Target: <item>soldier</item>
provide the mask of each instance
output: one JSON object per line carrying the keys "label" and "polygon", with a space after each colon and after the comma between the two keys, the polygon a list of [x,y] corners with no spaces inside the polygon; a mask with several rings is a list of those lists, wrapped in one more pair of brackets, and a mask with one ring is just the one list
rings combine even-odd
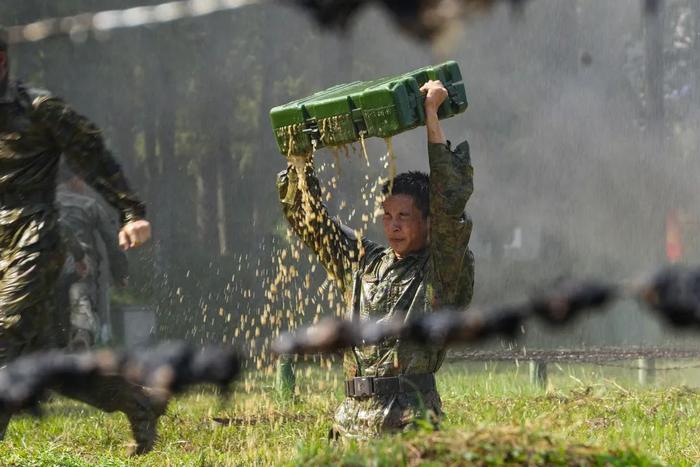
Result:
{"label": "soldier", "polygon": [[[67,261],[62,273],[63,279],[58,293],[67,294],[70,326],[67,346],[73,350],[82,350],[90,348],[103,336],[105,340],[109,336],[102,330],[109,329],[109,313],[100,313],[98,306],[98,293],[101,281],[103,287],[108,287],[108,281],[100,280],[101,261],[100,242],[104,243],[108,258],[109,269],[116,284],[126,286],[128,278],[128,264],[125,253],[118,248],[117,230],[106,212],[98,202],[87,194],[87,187],[81,179],[65,169],[59,172],[63,179],[57,192],[57,202],[60,214],[59,222],[62,227],[74,233],[84,252],[82,263],[86,270],[84,274],[75,274],[71,265],[74,261]],[[67,310],[58,308],[56,313],[63,313]]]}
{"label": "soldier", "polygon": [[[56,175],[62,153],[70,167],[100,193],[121,215],[120,245],[124,249],[140,246],[150,238],[150,224],[144,218],[145,208],[129,187],[119,166],[105,146],[99,130],[62,101],[44,92],[29,89],[20,83],[9,80],[9,61],[6,31],[0,30],[0,366],[25,353],[51,346],[55,341],[51,313],[56,281],[64,261],[64,249],[60,241],[57,210],[55,206]],[[91,391],[68,385],[57,385],[56,390],[66,396],[83,401],[108,412],[123,411],[128,417],[136,443],[135,454],[150,451],[155,441],[157,419],[165,410],[164,404],[155,402],[146,389],[129,383],[120,376],[96,377]],[[0,440],[4,435],[12,414],[0,411]]]}
{"label": "soldier", "polygon": [[54,322],[53,327],[54,344],[58,347],[66,347],[69,345],[70,331],[70,306],[68,294],[68,289],[72,283],[82,280],[88,276],[88,269],[85,251],[79,240],[73,231],[59,221],[59,226],[60,240],[65,250],[66,255],[62,271],[57,281],[56,292],[53,302],[53,309],[51,313]]}
{"label": "soldier", "polygon": [[[296,234],[316,253],[327,272],[335,278],[347,301],[347,320],[402,318],[408,320],[433,310],[466,309],[472,297],[474,268],[473,257],[468,247],[472,224],[464,214],[465,205],[473,190],[472,173],[468,144],[464,142],[452,150],[439,123],[436,110],[447,97],[447,91],[440,81],[429,81],[420,89],[426,95],[425,106],[430,174],[411,172],[400,174],[394,179],[392,192],[388,183],[383,186],[384,233],[389,245],[388,249],[357,235],[331,218],[321,200],[320,184],[314,174],[312,162],[306,165],[307,196],[299,190],[296,170],[292,164],[278,176],[278,189],[285,216]],[[428,418],[436,424],[442,414],[440,397],[436,389],[434,375],[444,359],[444,349],[417,346],[392,339],[375,346],[357,347],[345,353],[344,361],[346,398],[336,412],[331,437],[364,438],[409,427],[418,418]]]}

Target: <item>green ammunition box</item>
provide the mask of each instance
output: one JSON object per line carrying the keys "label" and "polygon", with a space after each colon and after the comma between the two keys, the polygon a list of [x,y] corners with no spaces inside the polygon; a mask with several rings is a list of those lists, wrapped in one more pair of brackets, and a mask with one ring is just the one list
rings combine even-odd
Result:
{"label": "green ammunition box", "polygon": [[449,97],[439,109],[438,115],[441,119],[451,117],[464,111],[467,107],[467,97],[460,70],[456,62],[450,61],[440,65],[422,68],[402,75],[383,78],[367,82],[356,82],[338,85],[299,100],[271,109],[270,116],[274,133],[280,152],[285,155],[301,155],[325,146],[337,146],[352,143],[367,137],[390,137],[425,124],[424,98],[419,89],[428,80],[441,80],[448,91]]}

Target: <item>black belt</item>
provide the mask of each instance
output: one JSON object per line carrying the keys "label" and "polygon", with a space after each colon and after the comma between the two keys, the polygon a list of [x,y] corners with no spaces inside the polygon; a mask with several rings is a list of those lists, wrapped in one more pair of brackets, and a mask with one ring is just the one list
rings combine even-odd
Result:
{"label": "black belt", "polygon": [[35,204],[53,204],[55,199],[53,191],[49,189],[42,191],[26,191],[28,192],[14,191],[0,192],[0,208],[3,207],[7,208],[22,207]]}
{"label": "black belt", "polygon": [[428,373],[426,374],[415,374],[392,377],[356,377],[350,380],[345,380],[345,391],[347,396],[357,398],[396,394],[412,392],[428,392],[436,389],[434,373]]}

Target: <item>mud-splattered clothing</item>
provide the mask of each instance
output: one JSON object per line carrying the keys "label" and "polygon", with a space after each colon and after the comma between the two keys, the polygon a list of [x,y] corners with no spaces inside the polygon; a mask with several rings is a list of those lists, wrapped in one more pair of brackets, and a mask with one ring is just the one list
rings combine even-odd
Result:
{"label": "mud-splattered clothing", "polygon": [[[28,89],[18,83],[10,83],[0,99],[0,366],[24,353],[53,346],[58,341],[57,330],[51,326],[55,284],[64,262],[64,248],[61,241],[57,210],[55,206],[56,177],[60,156],[64,156],[68,165],[120,212],[122,224],[144,217],[144,207],[129,188],[119,166],[105,146],[100,131],[91,123],[60,100],[47,93]],[[59,392],[90,403],[108,411],[119,410],[135,412],[146,403],[146,399],[137,387],[118,377],[109,377],[96,382],[94,393],[71,389],[59,388]],[[10,418],[8,414],[0,413],[0,435],[2,435]]]}
{"label": "mud-splattered clothing", "polygon": [[70,167],[120,211],[122,223],[143,217],[145,209],[129,188],[119,166],[105,147],[100,131],[86,119],[75,112],[62,101],[43,92],[28,90],[18,83],[11,83],[6,92],[0,99],[0,244],[2,248],[0,258],[0,363],[28,350],[47,345],[46,339],[53,339],[51,333],[39,333],[40,328],[50,321],[47,316],[54,284],[63,264],[63,253],[60,242],[57,211],[54,205],[58,164],[62,153]]}
{"label": "mud-splattered clothing", "polygon": [[[70,325],[69,348],[77,348],[88,347],[99,340],[102,327],[109,324],[108,308],[98,306],[98,294],[100,287],[109,287],[109,280],[99,276],[102,263],[107,259],[113,278],[120,283],[128,274],[128,266],[126,255],[118,248],[117,227],[96,199],[64,189],[59,189],[57,193],[57,202],[59,210],[59,225],[65,230],[73,232],[85,253],[84,261],[88,267],[87,277],[79,277],[75,274],[73,262],[69,258],[64,266],[59,284],[59,293],[68,296],[61,301],[68,301],[64,309],[57,309],[58,314],[69,311],[69,316],[61,321]],[[101,258],[99,240],[104,243],[108,258]]]}
{"label": "mud-splattered clothing", "polygon": [[[356,320],[370,319],[379,320],[397,317],[409,320],[434,310],[453,309],[464,310],[470,302],[473,290],[474,262],[468,244],[471,233],[471,222],[464,214],[465,206],[473,190],[473,169],[470,161],[468,144],[464,142],[453,151],[447,144],[428,144],[430,172],[430,244],[424,250],[397,260],[392,250],[357,236],[354,232],[330,217],[321,200],[321,190],[311,164],[307,165],[306,181],[310,195],[308,201],[303,201],[297,182],[296,171],[292,165],[278,176],[278,188],[285,215],[295,233],[316,253],[327,272],[336,279],[348,306],[347,319]],[[405,427],[420,413],[430,412],[441,415],[441,401],[435,389],[419,393],[412,392],[364,398],[346,398],[336,413],[335,427],[343,436],[364,437]],[[430,374],[438,370],[444,358],[444,349],[422,347],[396,340],[390,340],[377,345],[353,349],[345,354],[344,365],[346,379],[363,376],[383,377]]]}

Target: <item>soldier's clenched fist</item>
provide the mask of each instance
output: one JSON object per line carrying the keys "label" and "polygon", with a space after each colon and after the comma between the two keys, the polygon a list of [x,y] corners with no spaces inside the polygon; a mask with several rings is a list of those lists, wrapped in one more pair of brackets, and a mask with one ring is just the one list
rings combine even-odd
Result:
{"label": "soldier's clenched fist", "polygon": [[425,107],[426,113],[437,113],[440,106],[448,97],[448,92],[441,81],[437,80],[429,80],[419,89],[425,96]]}
{"label": "soldier's clenched fist", "polygon": [[146,220],[136,220],[128,223],[123,226],[119,233],[119,245],[125,251],[131,248],[138,247],[147,242],[151,236],[151,224]]}

